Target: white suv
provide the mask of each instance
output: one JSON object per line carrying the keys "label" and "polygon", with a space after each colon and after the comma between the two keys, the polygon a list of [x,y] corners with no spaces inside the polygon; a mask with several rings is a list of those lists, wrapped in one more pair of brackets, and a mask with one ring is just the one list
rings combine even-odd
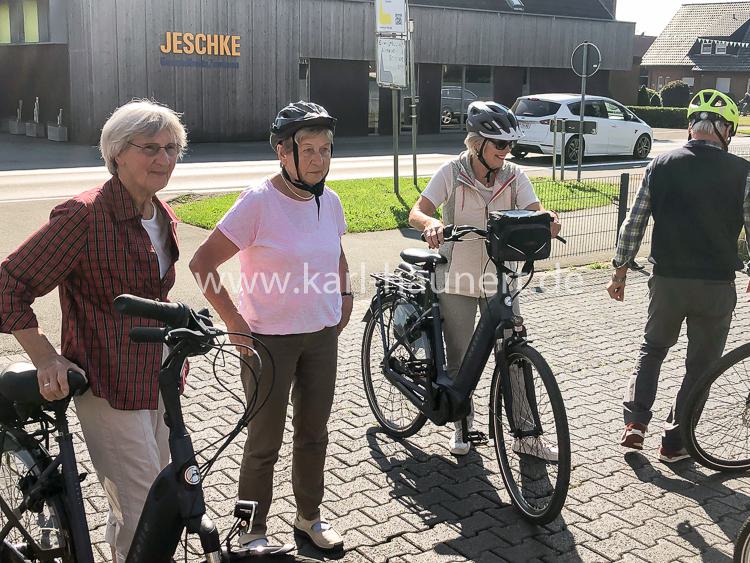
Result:
{"label": "white suv", "polygon": [[[612,99],[599,96],[586,96],[585,121],[592,121],[596,123],[596,134],[584,134],[584,156],[621,155],[631,155],[638,159],[646,159],[652,147],[653,132],[650,126],[621,104]],[[519,159],[530,153],[552,154],[553,136],[550,125],[553,119],[578,120],[580,115],[580,94],[543,94],[519,97],[512,108],[519,122],[524,135],[513,150],[513,155]],[[578,161],[578,136],[567,133],[566,137],[565,154],[566,162]],[[560,153],[561,134],[558,134],[556,153]]]}

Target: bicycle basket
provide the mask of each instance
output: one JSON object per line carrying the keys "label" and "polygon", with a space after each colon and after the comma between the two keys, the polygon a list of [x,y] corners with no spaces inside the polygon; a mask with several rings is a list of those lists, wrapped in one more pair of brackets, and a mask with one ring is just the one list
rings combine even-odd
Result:
{"label": "bicycle basket", "polygon": [[539,211],[515,210],[490,212],[487,231],[488,235],[487,245],[489,256],[496,265],[509,261],[521,261],[526,262],[545,259],[550,256],[551,248],[551,236],[550,225],[552,218],[548,213]]}

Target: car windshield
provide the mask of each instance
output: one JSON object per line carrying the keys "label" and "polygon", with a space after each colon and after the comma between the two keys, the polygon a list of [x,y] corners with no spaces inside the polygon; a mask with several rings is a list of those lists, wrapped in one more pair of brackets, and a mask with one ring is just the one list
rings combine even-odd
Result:
{"label": "car windshield", "polygon": [[556,114],[561,105],[558,103],[531,98],[523,98],[517,100],[513,106],[512,110],[516,116],[529,117],[539,117],[550,116]]}

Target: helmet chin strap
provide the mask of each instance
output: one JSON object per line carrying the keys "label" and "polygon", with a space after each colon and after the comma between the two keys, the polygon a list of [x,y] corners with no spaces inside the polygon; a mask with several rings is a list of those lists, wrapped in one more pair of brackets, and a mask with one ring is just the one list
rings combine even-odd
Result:
{"label": "helmet chin strap", "polygon": [[[318,219],[320,214],[320,198],[323,194],[326,178],[330,169],[326,171],[326,172],[320,181],[315,184],[309,184],[303,180],[299,171],[299,158],[298,147],[295,139],[293,137],[293,155],[295,166],[299,180],[292,179],[285,167],[282,164],[282,176],[295,187],[312,194],[315,198],[318,214]],[[331,147],[331,157],[333,154],[333,147]]]}
{"label": "helmet chin strap", "polygon": [[719,131],[714,120],[711,121],[715,134],[719,139],[720,140],[724,150],[728,152],[728,147],[729,143]]}
{"label": "helmet chin strap", "polygon": [[490,182],[492,174],[497,172],[500,168],[491,168],[484,158],[483,153],[484,149],[488,142],[489,141],[485,138],[482,143],[480,147],[476,152],[476,155],[480,163],[487,169],[487,173],[485,177],[488,184]]}

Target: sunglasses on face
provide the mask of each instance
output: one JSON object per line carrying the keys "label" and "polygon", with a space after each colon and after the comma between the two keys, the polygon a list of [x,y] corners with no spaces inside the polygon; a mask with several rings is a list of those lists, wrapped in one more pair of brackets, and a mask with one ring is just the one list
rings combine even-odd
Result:
{"label": "sunglasses on face", "polygon": [[128,141],[129,145],[139,148],[144,155],[151,157],[153,157],[157,155],[161,149],[164,149],[166,153],[169,157],[176,157],[180,151],[181,147],[179,144],[174,143],[170,143],[164,146],[162,146],[156,143],[150,143],[143,145],[139,145]]}
{"label": "sunglasses on face", "polygon": [[497,140],[488,139],[491,144],[498,150],[504,150],[509,147],[512,149],[515,145],[517,141]]}

